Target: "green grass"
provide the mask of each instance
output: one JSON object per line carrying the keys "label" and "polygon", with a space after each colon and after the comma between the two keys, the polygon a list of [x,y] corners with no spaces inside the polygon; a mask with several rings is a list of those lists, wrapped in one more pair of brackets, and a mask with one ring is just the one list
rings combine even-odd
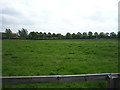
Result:
{"label": "green grass", "polygon": [[[3,76],[32,76],[51,75],[73,75],[86,74],[105,73],[117,73],[118,71],[118,44],[117,40],[3,40],[2,45],[3,50],[2,53],[2,62],[3,68],[2,66],[3,72]],[[87,83],[74,83],[50,84],[39,84],[9,85],[3,85],[3,87],[20,87],[25,87],[23,88],[30,87],[42,88],[46,87],[51,88],[53,87],[58,88],[69,88],[67,87],[74,88],[91,88],[96,87],[94,88],[106,87],[107,83],[107,82],[89,82]]]}

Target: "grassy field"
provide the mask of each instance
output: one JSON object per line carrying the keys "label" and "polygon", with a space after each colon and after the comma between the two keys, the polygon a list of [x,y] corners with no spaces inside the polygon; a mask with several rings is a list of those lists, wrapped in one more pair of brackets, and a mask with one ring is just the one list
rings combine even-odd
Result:
{"label": "grassy field", "polygon": [[[118,45],[118,41],[116,40],[3,40],[2,43],[2,50],[3,48],[2,54],[3,76],[31,76],[52,75],[73,75],[86,74],[107,73],[117,73],[118,71]],[[107,86],[107,82],[89,82],[85,83],[65,83],[57,84],[59,83],[49,84],[34,84],[14,85],[3,85],[3,88],[7,87],[12,88],[39,88],[89,88],[103,88]]]}

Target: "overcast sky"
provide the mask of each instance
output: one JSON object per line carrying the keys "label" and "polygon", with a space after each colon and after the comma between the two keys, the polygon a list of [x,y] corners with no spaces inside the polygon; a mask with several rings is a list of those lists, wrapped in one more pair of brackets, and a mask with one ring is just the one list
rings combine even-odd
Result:
{"label": "overcast sky", "polygon": [[2,23],[2,28],[0,31],[5,31],[6,28],[10,28],[13,32],[18,32],[18,28],[20,30],[23,28],[27,29],[29,32],[32,31],[43,32],[60,33],[64,34],[68,32],[74,33],[81,32],[86,32],[90,31],[95,32],[95,31],[100,32],[113,32],[111,31],[117,32],[118,30],[118,1],[120,0],[0,0],[0,8],[3,10],[0,10],[0,20]]}

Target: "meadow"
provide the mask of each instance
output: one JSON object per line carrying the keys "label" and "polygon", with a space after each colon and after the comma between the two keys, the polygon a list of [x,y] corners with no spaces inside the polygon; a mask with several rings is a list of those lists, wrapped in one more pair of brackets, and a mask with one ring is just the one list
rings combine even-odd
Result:
{"label": "meadow", "polygon": [[[33,76],[54,75],[70,75],[89,74],[110,73],[117,73],[118,71],[118,41],[116,40],[105,40],[101,39],[101,40],[94,39],[89,40],[82,39],[80,40],[2,40],[2,75],[5,76]],[[94,82],[74,83],[59,83],[39,84],[30,84],[10,85],[3,85],[3,88],[106,88],[108,82],[104,81],[100,82]]]}

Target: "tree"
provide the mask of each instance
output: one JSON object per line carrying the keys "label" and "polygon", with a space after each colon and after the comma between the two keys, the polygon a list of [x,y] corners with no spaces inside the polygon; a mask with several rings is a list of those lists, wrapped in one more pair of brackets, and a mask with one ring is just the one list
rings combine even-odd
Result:
{"label": "tree", "polygon": [[74,32],[72,35],[72,39],[76,39],[77,37],[77,36]]}
{"label": "tree", "polygon": [[30,32],[28,36],[30,40],[31,39],[35,39],[36,37],[36,33],[34,32]]}
{"label": "tree", "polygon": [[39,39],[39,33],[37,32],[35,32],[35,39]]}
{"label": "tree", "polygon": [[82,35],[79,31],[77,34],[77,39],[79,39],[83,36]]}
{"label": "tree", "polygon": [[83,38],[87,38],[87,33],[85,32],[83,32]]}
{"label": "tree", "polygon": [[90,30],[88,33],[88,37],[91,38],[93,37],[93,34]]}
{"label": "tree", "polygon": [[10,29],[6,29],[5,31],[6,35],[6,37],[10,39],[12,34],[12,31]]}
{"label": "tree", "polygon": [[98,33],[96,32],[95,31],[94,36],[97,40],[98,36]]}
{"label": "tree", "polygon": [[52,35],[52,39],[55,39],[56,35],[54,32]]}
{"label": "tree", "polygon": [[120,31],[118,31],[117,36],[119,40],[120,38]]}
{"label": "tree", "polygon": [[39,34],[38,32],[39,39],[43,39],[43,33],[41,31]]}
{"label": "tree", "polygon": [[117,38],[117,37],[116,33],[112,32],[110,34],[110,38]]}
{"label": "tree", "polygon": [[105,38],[109,38],[109,33],[107,33],[109,32],[105,33]]}
{"label": "tree", "polygon": [[66,34],[66,39],[71,39],[72,37],[72,36],[69,32],[67,33]]}
{"label": "tree", "polygon": [[64,37],[60,34],[62,33],[59,33],[55,36],[57,36],[57,39],[62,39]]}
{"label": "tree", "polygon": [[52,36],[50,32],[49,31],[47,35],[48,39],[51,39]]}
{"label": "tree", "polygon": [[25,39],[27,38],[28,34],[28,33],[27,29],[22,28],[22,30],[18,30],[18,35],[19,33],[20,38]]}
{"label": "tree", "polygon": [[47,33],[45,31],[43,34],[43,39],[47,39]]}
{"label": "tree", "polygon": [[104,38],[104,32],[100,32],[99,36],[100,38]]}

